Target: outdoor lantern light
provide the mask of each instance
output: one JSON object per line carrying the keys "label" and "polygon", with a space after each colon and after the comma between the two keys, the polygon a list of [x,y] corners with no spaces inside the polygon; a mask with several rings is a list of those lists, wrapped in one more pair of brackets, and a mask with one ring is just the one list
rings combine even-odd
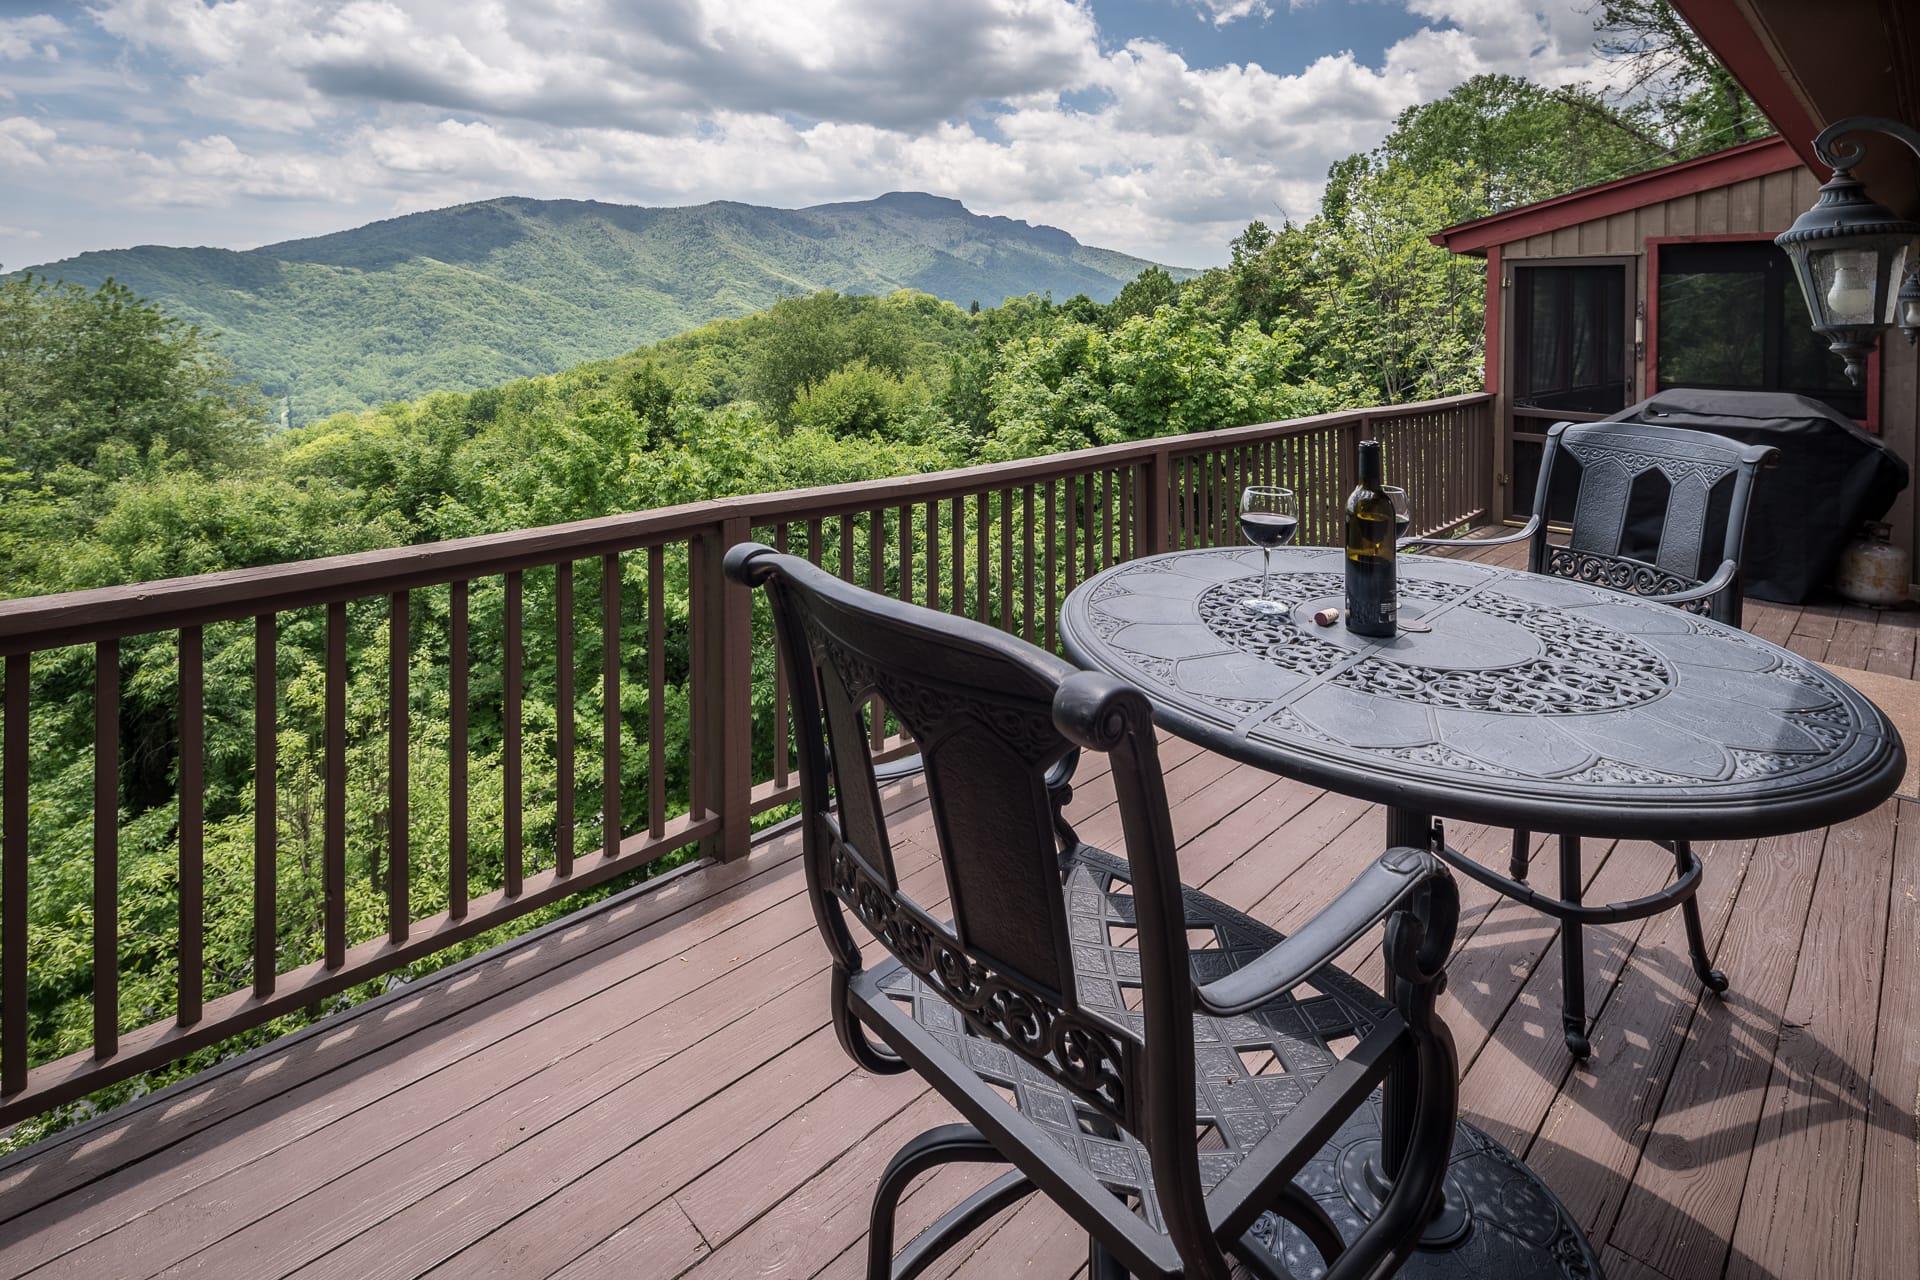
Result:
{"label": "outdoor lantern light", "polygon": [[1897,323],[1911,344],[1920,338],[1920,263],[1909,267],[1897,298]]}
{"label": "outdoor lantern light", "polygon": [[1774,241],[1790,257],[1812,317],[1812,328],[1829,339],[1831,350],[1845,358],[1847,375],[1856,386],[1863,381],[1865,362],[1881,331],[1897,322],[1910,339],[1920,334],[1920,276],[1914,275],[1916,237],[1920,237],[1920,225],[1900,217],[1870,198],[1851,171],[1865,153],[1859,142],[1838,140],[1845,134],[1860,131],[1882,132],[1901,140],[1920,158],[1920,132],[1892,119],[1860,116],[1842,119],[1824,129],[1813,142],[1818,157],[1834,171],[1814,204]]}

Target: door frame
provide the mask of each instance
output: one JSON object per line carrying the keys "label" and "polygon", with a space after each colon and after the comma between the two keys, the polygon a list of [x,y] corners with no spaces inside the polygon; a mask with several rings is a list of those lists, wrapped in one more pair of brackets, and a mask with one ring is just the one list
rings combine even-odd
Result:
{"label": "door frame", "polygon": [[[1536,267],[1611,267],[1620,270],[1623,304],[1623,406],[1634,403],[1638,396],[1642,358],[1636,327],[1640,322],[1639,295],[1642,267],[1642,254],[1607,254],[1514,258],[1503,257],[1501,272],[1503,321],[1499,363],[1501,416],[1499,462],[1505,510],[1499,513],[1505,523],[1519,524],[1531,515],[1534,493],[1517,494],[1514,448],[1516,441],[1544,444],[1548,427],[1555,422],[1600,420],[1605,414],[1531,409],[1517,406],[1516,374],[1520,364],[1518,356],[1517,272]],[[1538,424],[1535,429],[1524,429],[1525,424]]]}

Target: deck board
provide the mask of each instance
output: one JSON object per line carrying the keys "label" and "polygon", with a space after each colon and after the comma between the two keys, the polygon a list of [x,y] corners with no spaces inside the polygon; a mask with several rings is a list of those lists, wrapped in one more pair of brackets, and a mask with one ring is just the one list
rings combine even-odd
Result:
{"label": "deck board", "polygon": [[[852,1067],[828,1027],[826,969],[791,831],[763,840],[744,862],[701,868],[656,891],[630,895],[106,1118],[0,1167],[0,1276],[503,1277],[859,1278],[872,1183],[900,1142],[953,1112],[910,1077],[874,1078]],[[1723,1275],[1909,1277],[1920,1233],[1915,1106],[1920,1078],[1920,806],[1896,800],[1852,824],[1785,838],[1704,846],[1703,910],[1709,947],[1734,984],[1725,1000],[1703,996],[1689,968],[1678,914],[1587,931],[1587,979],[1595,1058],[1576,1067],[1560,1046],[1558,935],[1552,922],[1462,880],[1463,924],[1442,1007],[1461,1051],[1463,1113],[1527,1158],[1589,1229],[1615,1280],[1692,1280]],[[1380,849],[1381,810],[1166,740],[1162,751],[1185,879],[1283,929],[1307,919]],[[1003,1213],[927,1274],[949,1280],[1082,1275],[1085,1240],[1053,1206],[1036,1199]],[[1911,677],[1914,615],[1752,603],[1748,622],[1813,657]],[[888,795],[902,883],[932,908],[945,898],[923,786],[913,781]],[[1671,857],[1650,844],[1587,842],[1588,899],[1635,897],[1671,878]],[[1091,841],[1118,842],[1118,812],[1102,760],[1084,761],[1069,816]],[[994,1171],[960,1166],[924,1178],[902,1205],[902,1241]],[[1506,832],[1457,823],[1448,840],[1499,867],[1506,861]],[[1348,966],[1371,982],[1382,972],[1376,948],[1362,944]],[[1556,875],[1550,844],[1535,837],[1537,875]]]}

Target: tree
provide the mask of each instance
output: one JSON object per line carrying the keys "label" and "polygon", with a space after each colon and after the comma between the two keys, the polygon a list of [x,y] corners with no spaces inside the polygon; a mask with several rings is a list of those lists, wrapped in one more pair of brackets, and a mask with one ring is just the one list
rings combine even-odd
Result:
{"label": "tree", "polygon": [[1133,316],[1151,314],[1160,307],[1174,301],[1181,288],[1163,267],[1155,265],[1145,269],[1133,280],[1126,284],[1106,310],[1108,324],[1118,324]]}
{"label": "tree", "polygon": [[44,478],[61,467],[92,468],[101,449],[111,447],[137,460],[164,457],[197,469],[229,463],[262,438],[266,424],[265,404],[253,389],[236,383],[232,363],[215,351],[206,336],[110,279],[95,291],[27,275],[0,282],[0,453],[29,475]]}
{"label": "tree", "polygon": [[1638,99],[1642,110],[1676,138],[1674,153],[1678,157],[1738,144],[1774,131],[1734,78],[1667,0],[1603,0],[1596,26],[1598,51],[1625,70],[1627,78],[1618,91],[1623,99]]}
{"label": "tree", "polygon": [[1645,168],[1667,157],[1670,145],[1640,122],[1608,106],[1599,96],[1581,87],[1547,88],[1515,76],[1484,74],[1471,78],[1440,99],[1403,110],[1387,139],[1373,152],[1348,158],[1332,167],[1323,215],[1336,225],[1342,221],[1352,186],[1383,165],[1398,162],[1419,173],[1450,165],[1462,181],[1463,200],[1453,208],[1464,219],[1547,198]]}

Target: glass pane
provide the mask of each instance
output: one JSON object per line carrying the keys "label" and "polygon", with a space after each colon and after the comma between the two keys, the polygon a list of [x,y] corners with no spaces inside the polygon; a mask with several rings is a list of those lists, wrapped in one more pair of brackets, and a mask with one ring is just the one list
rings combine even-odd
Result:
{"label": "glass pane", "polygon": [[[1865,416],[1865,393],[1847,381],[1842,360],[1829,352],[1826,340],[1813,332],[1804,296],[1784,253],[1765,241],[1674,245],[1663,252],[1658,287],[1658,386],[1663,389],[1678,386],[1786,391],[1822,400],[1841,413],[1859,420]],[[1777,326],[1769,333],[1769,315]]]}
{"label": "glass pane", "polygon": [[1522,394],[1530,398],[1560,388],[1562,377],[1562,334],[1558,319],[1564,309],[1565,275],[1554,269],[1535,269],[1522,273],[1532,286],[1527,290],[1530,314],[1525,332],[1529,347],[1521,364],[1527,374]]}
{"label": "glass pane", "polygon": [[1663,269],[1659,281],[1658,375],[1661,386],[1682,385],[1761,388],[1765,385],[1765,323],[1767,280],[1764,270],[1673,274]]}
{"label": "glass pane", "polygon": [[1516,351],[1518,398],[1525,406],[1604,414],[1625,407],[1624,268],[1617,266],[1587,267],[1517,267],[1521,348]]}

